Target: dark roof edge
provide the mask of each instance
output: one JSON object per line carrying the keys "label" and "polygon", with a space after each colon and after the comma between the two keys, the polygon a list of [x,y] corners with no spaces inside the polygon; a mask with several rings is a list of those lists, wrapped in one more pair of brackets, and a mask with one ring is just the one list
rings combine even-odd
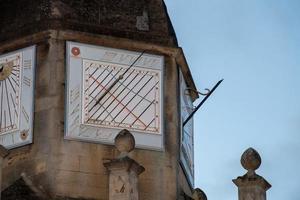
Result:
{"label": "dark roof edge", "polygon": [[172,23],[169,15],[167,7],[164,0],[162,0],[163,4],[163,7],[165,11],[168,23],[168,27],[170,35],[172,35],[174,44],[177,46],[178,46],[178,42],[176,34]]}

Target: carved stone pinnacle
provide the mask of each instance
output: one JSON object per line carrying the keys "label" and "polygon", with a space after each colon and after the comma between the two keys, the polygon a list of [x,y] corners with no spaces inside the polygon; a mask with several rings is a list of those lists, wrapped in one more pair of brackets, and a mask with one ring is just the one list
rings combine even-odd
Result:
{"label": "carved stone pinnacle", "polygon": [[256,150],[252,148],[249,148],[242,154],[241,159],[241,163],[243,167],[247,170],[249,175],[253,175],[255,172],[255,170],[259,168],[261,164],[261,158],[259,154]]}
{"label": "carved stone pinnacle", "polygon": [[127,156],[129,152],[131,152],[135,147],[135,141],[134,137],[128,130],[124,129],[123,130],[119,132],[119,133],[115,138],[115,145],[116,147],[121,153],[119,157],[123,157]]}

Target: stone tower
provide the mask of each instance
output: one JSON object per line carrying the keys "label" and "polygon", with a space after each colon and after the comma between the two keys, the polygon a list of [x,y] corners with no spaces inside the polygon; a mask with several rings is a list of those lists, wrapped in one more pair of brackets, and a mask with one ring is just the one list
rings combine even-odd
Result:
{"label": "stone tower", "polygon": [[185,199],[193,195],[194,180],[193,157],[193,124],[192,120],[183,127],[183,122],[192,110],[192,102],[198,97],[193,80],[182,50],[179,46],[163,0],[4,0],[0,0],[0,92],[1,96],[0,131],[0,144],[9,150],[9,155],[3,159],[2,194],[6,199],[14,199],[21,191],[14,189],[17,184],[29,187],[31,192],[21,194],[24,199],[63,199],[67,198],[109,200],[108,171],[103,165],[103,160],[116,157],[119,153],[112,145],[115,137],[121,129],[128,129],[134,136],[136,143],[136,149],[129,156],[137,161],[145,168],[145,172],[139,177],[139,194],[141,200],[164,200]]}

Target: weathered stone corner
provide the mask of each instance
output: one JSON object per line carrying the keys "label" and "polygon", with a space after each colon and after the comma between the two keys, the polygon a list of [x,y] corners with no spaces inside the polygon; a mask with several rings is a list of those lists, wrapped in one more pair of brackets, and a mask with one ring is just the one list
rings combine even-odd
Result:
{"label": "weathered stone corner", "polygon": [[271,188],[271,184],[266,181],[263,177],[256,174],[254,170],[258,169],[261,164],[261,158],[259,154],[255,149],[252,148],[248,148],[243,154],[241,158],[241,163],[243,167],[248,171],[245,175],[237,177],[236,179],[233,179],[234,184],[238,187],[239,199],[240,200],[266,200],[266,191]]}
{"label": "weathered stone corner", "polygon": [[0,145],[0,157],[3,158],[4,158],[9,154],[9,150],[4,147],[5,146]]}
{"label": "weathered stone corner", "polygon": [[2,176],[3,162],[4,158],[9,154],[9,150],[7,150],[4,146],[0,145],[0,200],[1,200],[2,183]]}

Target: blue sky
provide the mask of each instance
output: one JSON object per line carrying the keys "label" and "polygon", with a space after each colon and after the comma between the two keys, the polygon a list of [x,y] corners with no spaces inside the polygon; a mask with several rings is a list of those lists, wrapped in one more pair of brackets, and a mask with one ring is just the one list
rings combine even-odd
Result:
{"label": "blue sky", "polygon": [[251,146],[258,150],[262,158],[262,164],[257,173],[265,177],[273,186],[267,193],[269,200],[299,200],[300,184],[299,180],[300,158],[300,0],[191,0],[187,1],[179,0],[165,0],[180,44],[184,50],[198,89],[202,91],[206,88],[212,88],[215,83],[223,77],[224,81],[196,115],[195,120],[195,148],[196,186],[204,190],[210,200],[238,200],[237,188],[230,180],[245,173],[240,164],[240,157],[244,150]]}

